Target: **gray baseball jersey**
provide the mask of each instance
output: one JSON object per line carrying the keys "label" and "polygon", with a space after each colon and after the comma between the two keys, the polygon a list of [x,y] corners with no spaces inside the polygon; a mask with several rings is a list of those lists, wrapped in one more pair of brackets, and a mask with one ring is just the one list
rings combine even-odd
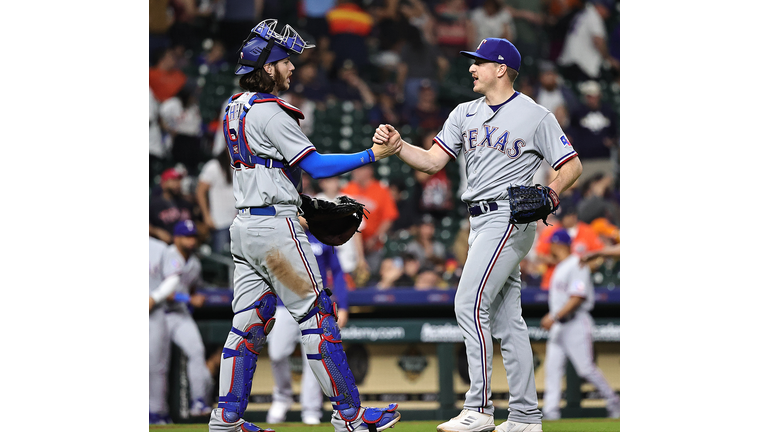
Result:
{"label": "gray baseball jersey", "polygon": [[[167,246],[163,256],[162,275],[164,279],[170,276],[178,274],[181,278],[175,292],[189,295],[192,288],[199,284],[201,280],[201,264],[199,260],[196,256],[192,255],[187,259],[185,259],[174,244]],[[186,306],[179,303],[171,303],[168,308],[175,311],[186,311]]]}
{"label": "gray baseball jersey", "polygon": [[534,377],[532,350],[520,303],[520,262],[532,248],[535,232],[535,223],[514,225],[509,223],[510,212],[507,188],[511,185],[531,185],[536,172],[544,159],[556,170],[577,155],[552,114],[525,95],[516,92],[506,101],[493,109],[484,97],[456,106],[433,142],[455,159],[462,151],[466,160],[467,188],[460,198],[471,206],[483,201],[497,201],[497,207],[481,205],[486,211],[470,218],[469,252],[455,298],[455,310],[458,323],[465,341],[470,379],[470,387],[466,394],[464,408],[488,414],[494,413],[490,387],[494,338],[499,340],[510,392],[508,420],[525,423],[541,423]]}
{"label": "gray baseball jersey", "polygon": [[[291,167],[296,166],[301,159],[315,149],[313,145],[301,130],[298,121],[286,112],[283,106],[290,106],[283,101],[275,102],[276,98],[258,100],[258,109],[250,109],[245,116],[246,141],[250,149],[237,149],[241,151],[248,151],[257,156],[282,161]],[[256,165],[252,168],[236,168],[233,183],[234,192],[237,208],[260,207],[278,204],[288,204],[301,205],[301,200],[296,186],[301,179],[291,179],[288,169],[280,169],[268,168],[262,165]],[[234,100],[227,117],[230,124],[236,124],[244,106],[254,94],[246,92]]]}
{"label": "gray baseball jersey", "polygon": [[580,265],[580,257],[574,254],[565,259],[556,266],[553,272],[551,279],[548,299],[549,311],[556,312],[563,308],[571,296],[577,296],[585,298],[585,299],[575,312],[587,312],[591,311],[594,305],[594,288],[589,267]]}
{"label": "gray baseball jersey", "polygon": [[162,261],[164,253],[168,246],[165,242],[149,236],[149,291],[150,293],[156,289],[162,282],[164,278],[162,274]]}
{"label": "gray baseball jersey", "polygon": [[462,150],[466,158],[467,189],[460,198],[466,202],[507,200],[507,186],[512,185],[532,185],[533,177],[544,158],[555,170],[577,155],[552,113],[517,91],[513,96],[494,112],[484,97],[458,105],[452,112],[434,141],[455,160]]}
{"label": "gray baseball jersey", "polygon": [[572,315],[559,322],[554,323],[549,332],[547,343],[545,362],[545,388],[542,410],[546,419],[559,419],[560,415],[561,382],[565,371],[566,359],[570,360],[579,376],[593,384],[607,402],[607,406],[611,415],[618,410],[618,397],[594,362],[592,336],[593,320],[589,313],[594,304],[594,288],[591,281],[589,268],[580,266],[578,255],[571,255],[556,266],[552,276],[549,292],[549,305],[550,313],[559,312],[573,294],[586,299]]}

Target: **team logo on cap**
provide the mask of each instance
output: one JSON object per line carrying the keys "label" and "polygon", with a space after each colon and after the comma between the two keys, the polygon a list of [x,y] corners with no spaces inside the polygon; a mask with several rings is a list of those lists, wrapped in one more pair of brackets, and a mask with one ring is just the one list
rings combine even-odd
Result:
{"label": "team logo on cap", "polygon": [[481,46],[485,43],[486,43],[487,40],[485,39],[484,38],[478,46],[476,50],[479,50]]}

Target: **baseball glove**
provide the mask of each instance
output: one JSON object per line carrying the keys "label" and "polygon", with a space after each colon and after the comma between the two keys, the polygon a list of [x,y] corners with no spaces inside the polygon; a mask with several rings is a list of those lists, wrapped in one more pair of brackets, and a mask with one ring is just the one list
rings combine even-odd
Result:
{"label": "baseball glove", "polygon": [[355,233],[362,222],[362,218],[367,216],[363,204],[346,196],[338,196],[333,202],[314,198],[301,194],[303,216],[306,220],[310,231],[318,240],[327,245],[338,246],[347,242]]}
{"label": "baseball glove", "polygon": [[508,187],[508,191],[511,210],[510,223],[517,223],[521,224],[533,222],[542,219],[546,225],[547,216],[557,210],[560,203],[559,198],[553,189],[539,184],[532,186],[512,186]]}

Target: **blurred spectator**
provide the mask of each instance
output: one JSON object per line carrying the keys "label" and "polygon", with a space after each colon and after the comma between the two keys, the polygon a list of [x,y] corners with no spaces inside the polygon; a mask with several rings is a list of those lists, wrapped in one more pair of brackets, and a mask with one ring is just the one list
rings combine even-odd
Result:
{"label": "blurred spectator", "polygon": [[[430,214],[435,219],[441,219],[449,214],[454,209],[454,200],[452,194],[452,185],[447,173],[447,168],[444,168],[432,175],[419,171],[414,170],[414,175],[417,182],[417,187],[418,207],[421,212]],[[433,138],[438,134],[439,130],[430,129],[420,136],[419,142],[424,149],[429,150],[433,144]]]}
{"label": "blurred spectator", "polygon": [[366,8],[373,18],[375,23],[368,41],[375,47],[370,60],[376,67],[371,72],[371,78],[376,82],[386,82],[390,81],[401,61],[399,53],[404,41],[404,30],[408,25],[408,20],[403,12],[404,5],[398,0],[373,0]]}
{"label": "blurred spectator", "polygon": [[542,61],[539,66],[539,85],[533,96],[536,102],[551,111],[557,119],[561,127],[566,130],[570,123],[569,113],[578,107],[580,103],[577,96],[568,88],[564,86],[554,64],[548,61]]}
{"label": "blurred spectator", "polygon": [[383,256],[384,250],[383,246],[386,241],[388,231],[399,215],[396,205],[389,191],[381,182],[374,178],[373,166],[365,165],[351,172],[351,180],[340,192],[362,202],[370,212],[364,229],[361,229],[366,257],[369,267],[373,272],[377,272]]}
{"label": "blurred spectator", "polygon": [[[424,79],[420,84],[418,88],[411,90],[415,99],[415,104],[410,107],[403,107],[403,117],[413,129],[430,130],[436,129],[435,135],[440,129],[450,113],[450,107],[438,103],[437,88],[432,81]],[[434,136],[434,135],[429,137],[429,143]]]}
{"label": "blurred spectator", "polygon": [[311,136],[314,130],[316,103],[313,101],[306,98],[302,89],[292,89],[283,95],[283,99],[292,105],[300,109],[304,116],[300,123],[300,127],[306,136]]}
{"label": "blurred spectator", "polygon": [[226,58],[235,58],[239,55],[238,50],[244,40],[245,36],[249,34],[251,29],[262,20],[262,15],[264,7],[264,0],[218,0],[224,2],[224,10],[219,23],[219,37],[224,44],[228,54]]}
{"label": "blurred spectator", "polygon": [[[361,232],[356,232],[349,241],[340,246],[336,247],[336,250],[341,267],[344,273],[350,275],[353,283],[347,279],[347,287],[353,287],[364,284],[370,277],[370,272],[366,260],[364,259],[365,253],[363,242],[363,237]],[[318,180],[320,191],[315,196],[316,198],[331,201],[340,196],[340,181],[339,177],[331,177]],[[365,229],[367,225],[367,218],[364,218],[358,230],[361,231]]]}
{"label": "blurred spectator", "polygon": [[379,274],[379,280],[376,285],[376,288],[382,290],[398,287],[409,288],[413,287],[417,276],[421,267],[418,259],[411,254],[405,253],[403,257],[397,256],[384,259],[381,264]]}
{"label": "blurred spectator", "polygon": [[548,2],[547,7],[547,15],[545,21],[545,29],[548,41],[548,59],[554,61],[558,59],[562,52],[565,39],[570,30],[572,21],[577,14],[583,10],[584,6],[583,0],[553,0]]}
{"label": "blurred spectator", "polygon": [[602,62],[610,63],[611,67],[618,68],[618,62],[610,56],[607,46],[605,21],[609,16],[613,0],[589,0],[585,6],[573,19],[568,33],[565,38],[562,52],[557,63],[562,67],[561,72],[566,79],[578,82],[597,79],[601,77]]}
{"label": "blurred spectator", "polygon": [[232,186],[232,169],[230,165],[229,151],[221,151],[215,158],[208,161],[203,167],[198,178],[196,193],[197,203],[201,210],[204,224],[208,225],[210,236],[210,244],[214,253],[227,254],[230,246],[230,237],[229,228],[237,214]]}
{"label": "blurred spectator", "polygon": [[604,218],[613,225],[618,225],[618,208],[616,204],[610,201],[609,194],[613,179],[609,174],[597,173],[585,181],[583,198],[579,203],[577,207],[579,220],[589,224],[599,218]]}
{"label": "blurred spectator", "polygon": [[375,104],[375,96],[365,81],[358,76],[358,71],[354,64],[351,60],[346,60],[338,72],[337,79],[331,82],[331,93],[329,96],[337,99],[354,102],[356,109],[370,108]]}
{"label": "blurred spectator", "polygon": [[149,0],[149,44],[150,64],[155,64],[153,57],[159,52],[170,47],[170,39],[168,35],[168,31],[173,23],[173,14],[168,14],[168,9],[170,4],[170,0]]}
{"label": "blurred spectator", "polygon": [[374,105],[368,111],[368,123],[376,127],[380,124],[384,124],[401,125],[401,120],[400,111],[397,105],[395,97],[396,90],[394,88],[394,83],[375,93],[376,101]]}
{"label": "blurred spectator", "polygon": [[520,51],[535,58],[540,58],[544,56],[543,43],[545,40],[543,27],[546,17],[544,9],[544,2],[540,0],[505,0],[506,7],[513,18],[514,38],[514,44]]}
{"label": "blurred spectator", "polygon": [[167,149],[162,135],[162,131],[159,114],[159,105],[153,93],[151,87],[149,90],[149,165],[150,185],[154,182],[156,176],[158,176],[167,162]]}
{"label": "blurred spectator", "polygon": [[398,66],[397,77],[398,92],[403,95],[404,108],[409,109],[417,104],[420,90],[425,84],[433,89],[437,89],[440,81],[450,66],[446,58],[442,56],[437,47],[427,42],[421,31],[415,26],[409,25],[404,28],[404,43],[399,54],[401,61]]}
{"label": "blurred spectator", "polygon": [[370,35],[373,25],[373,17],[361,7],[359,0],[337,0],[337,5],[326,14],[330,38],[330,51],[335,54],[334,63],[334,69],[340,68],[346,60],[351,60],[358,69],[366,69],[369,62],[366,38]]}
{"label": "blurred spectator", "polygon": [[394,232],[404,230],[410,233],[418,221],[421,215],[418,208],[418,198],[415,194],[411,194],[402,178],[398,178],[395,176],[389,180],[389,189],[393,200],[395,201],[399,216],[393,223],[389,231]]}
{"label": "blurred spectator", "polygon": [[217,74],[224,65],[228,64],[226,55],[227,55],[226,49],[224,44],[221,40],[217,39],[204,44],[204,51],[200,53],[197,59],[197,64],[200,69],[205,71],[208,74]]}
{"label": "blurred spectator", "polygon": [[503,7],[501,0],[484,0],[481,7],[473,9],[470,13],[470,18],[474,32],[471,39],[471,46],[478,46],[485,38],[503,38],[515,43],[515,36],[514,25],[512,20],[512,16],[507,8]]}
{"label": "blurred spectator", "polygon": [[194,211],[193,204],[184,198],[182,195],[181,185],[183,176],[176,168],[169,168],[162,173],[160,183],[161,193],[150,198],[149,209],[149,235],[170,244],[173,239],[172,233],[175,225],[181,220],[192,219]]}
{"label": "blurred spectator", "polygon": [[414,289],[419,291],[426,290],[443,289],[448,287],[447,282],[443,280],[435,269],[431,267],[421,267],[414,279]]}
{"label": "blurred spectator", "polygon": [[179,68],[177,64],[177,56],[174,49],[166,48],[158,51],[151,67],[149,69],[149,85],[153,92],[156,99],[161,103],[171,97],[176,95],[182,88],[187,80],[186,76]]}
{"label": "blurred spectator", "polygon": [[435,29],[436,21],[430,10],[429,5],[420,0],[399,1],[399,10],[406,19],[408,24],[418,29],[426,43],[432,45],[436,45]]}
{"label": "blurred spectator", "polygon": [[199,164],[203,163],[208,157],[207,152],[203,147],[203,123],[198,100],[196,86],[185,85],[177,94],[165,100],[160,106],[160,117],[165,129],[171,137],[171,155],[174,161],[182,164],[191,175],[196,176],[199,171]]}
{"label": "blurred spectator", "polygon": [[444,56],[449,59],[454,59],[458,57],[460,51],[470,47],[469,43],[471,36],[474,32],[465,1],[461,0],[440,0],[438,4],[434,6],[434,11],[436,19],[436,24],[435,28],[437,44]]}
{"label": "blurred spectator", "polygon": [[320,68],[316,62],[306,62],[296,68],[292,76],[291,89],[295,92],[300,92],[307,99],[317,103],[324,102],[328,93],[329,82],[327,76],[326,71]]}
{"label": "blurred spectator", "polygon": [[564,228],[572,239],[571,246],[572,253],[580,255],[593,251],[602,249],[604,246],[597,233],[587,224],[578,220],[577,211],[576,206],[570,202],[561,200],[561,207],[558,212],[560,221],[544,228],[535,243],[535,250],[538,262],[540,266],[539,272],[542,274],[541,289],[549,289],[549,283],[553,269],[556,264],[551,255],[550,248],[550,238],[554,232],[559,229]]}
{"label": "blurred spectator", "polygon": [[470,230],[470,226],[468,218],[466,218],[461,221],[459,230],[456,234],[451,250],[456,259],[459,268],[462,268],[466,262],[468,254],[468,242]]}
{"label": "blurred spectator", "polygon": [[571,115],[571,123],[567,132],[572,141],[574,148],[579,154],[580,159],[591,159],[610,158],[612,149],[618,145],[618,122],[617,115],[609,104],[602,102],[601,85],[594,81],[587,81],[581,85],[581,90],[585,103],[574,111]]}
{"label": "blurred spectator", "polygon": [[170,5],[173,15],[173,22],[168,31],[171,40],[171,44],[175,46],[181,46],[185,49],[198,49],[201,38],[202,28],[196,26],[196,20],[199,14],[197,0],[171,0]]}
{"label": "blurred spectator", "polygon": [[304,28],[307,32],[316,42],[318,49],[327,51],[329,42],[329,31],[328,22],[326,18],[327,13],[335,6],[336,0],[299,0],[299,8],[305,19],[305,23]]}
{"label": "blurred spectator", "polygon": [[427,214],[422,217],[418,226],[415,237],[406,246],[405,252],[411,254],[417,258],[421,266],[426,266],[433,262],[439,263],[445,261],[446,257],[446,247],[440,242],[435,240],[435,227],[434,218]]}

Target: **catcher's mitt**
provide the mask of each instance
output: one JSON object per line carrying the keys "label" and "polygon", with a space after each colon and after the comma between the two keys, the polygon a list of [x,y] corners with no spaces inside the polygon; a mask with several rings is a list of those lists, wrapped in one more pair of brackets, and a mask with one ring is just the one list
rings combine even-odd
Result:
{"label": "catcher's mitt", "polygon": [[347,242],[357,230],[362,222],[363,217],[367,218],[363,204],[346,196],[338,196],[333,202],[314,198],[301,194],[302,202],[301,209],[309,227],[309,231],[322,243],[333,246],[338,246]]}
{"label": "catcher's mitt", "polygon": [[546,225],[547,216],[557,210],[560,203],[559,198],[553,189],[537,184],[533,186],[512,186],[508,187],[508,191],[511,210],[510,222],[523,224],[533,222],[542,219]]}

